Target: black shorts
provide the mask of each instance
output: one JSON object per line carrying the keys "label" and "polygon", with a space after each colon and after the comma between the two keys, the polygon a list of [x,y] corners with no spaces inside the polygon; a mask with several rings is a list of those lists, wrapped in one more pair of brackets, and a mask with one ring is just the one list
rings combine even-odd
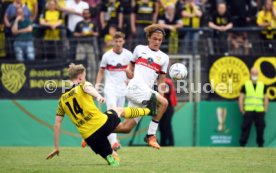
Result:
{"label": "black shorts", "polygon": [[110,144],[107,138],[108,135],[113,132],[120,122],[120,119],[117,114],[114,110],[109,110],[104,113],[108,116],[108,118],[105,124],[99,129],[85,140],[90,147],[96,154],[100,154],[103,158],[106,158],[107,155],[112,154],[112,149]]}

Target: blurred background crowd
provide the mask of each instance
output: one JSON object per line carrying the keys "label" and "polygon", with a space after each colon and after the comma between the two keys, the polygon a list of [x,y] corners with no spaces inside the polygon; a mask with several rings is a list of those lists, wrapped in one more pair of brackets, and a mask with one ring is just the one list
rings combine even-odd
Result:
{"label": "blurred background crowd", "polygon": [[237,54],[241,55],[256,54],[272,54],[276,51],[275,47],[276,7],[276,0],[1,0],[0,12],[0,39],[2,40],[0,46],[0,56],[10,59],[24,60],[68,58],[79,60],[89,58],[99,60],[102,54],[112,46],[112,35],[117,31],[123,31],[126,35],[127,44],[124,46],[131,50],[138,44],[146,44],[146,39],[143,31],[144,27],[153,23],[159,23],[166,31],[166,38],[161,49],[170,54]]}

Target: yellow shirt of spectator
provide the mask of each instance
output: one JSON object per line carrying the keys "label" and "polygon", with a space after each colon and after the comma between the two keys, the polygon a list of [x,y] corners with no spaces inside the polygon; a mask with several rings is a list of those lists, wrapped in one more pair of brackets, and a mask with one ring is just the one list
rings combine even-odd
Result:
{"label": "yellow shirt of spectator", "polygon": [[83,139],[85,139],[92,135],[94,133],[100,128],[104,125],[107,120],[107,115],[101,112],[96,106],[91,95],[87,94],[84,90],[85,86],[86,87],[92,86],[92,84],[88,82],[83,82],[78,85],[76,85],[73,87],[68,91],[62,94],[62,95],[59,100],[59,103],[56,114],[58,116],[62,116],[66,113],[70,119],[75,125],[80,133]]}
{"label": "yellow shirt of spectator", "polygon": [[275,29],[276,27],[276,20],[273,16],[272,12],[270,11],[265,12],[264,10],[263,10],[259,12],[257,16],[257,24],[260,25],[263,23],[267,22],[271,23],[271,26],[270,26],[266,28],[267,30],[261,32],[264,34],[265,34],[267,39],[273,39],[274,35],[275,33],[276,35],[276,31],[270,31],[268,30]]}
{"label": "yellow shirt of spectator", "polygon": [[177,0],[160,0],[160,3],[163,4],[163,6],[161,5],[159,8],[159,15],[163,15],[165,10],[163,7],[164,6],[165,7],[169,6],[167,5],[172,5],[173,4],[174,6],[177,2]]}
{"label": "yellow shirt of spectator", "polygon": [[271,26],[267,29],[276,28],[276,20],[273,16],[272,12],[270,11],[265,12],[264,10],[263,10],[259,12],[257,16],[257,24],[259,25],[266,22],[271,22],[272,26]]}
{"label": "yellow shirt of spectator", "polygon": [[176,4],[177,0],[160,0],[161,2],[165,7],[171,4]]}
{"label": "yellow shirt of spectator", "polygon": [[[53,24],[54,24],[60,21],[62,21],[61,17],[61,13],[59,11],[55,10],[51,11],[53,10],[46,10],[42,15],[40,18],[40,20],[44,20],[48,22],[46,23]],[[44,35],[44,39],[47,40],[59,40],[60,38],[60,29],[56,29],[52,30],[50,29],[46,29]]]}
{"label": "yellow shirt of spectator", "polygon": [[[190,18],[186,17],[182,17],[183,26],[186,27],[199,28],[200,26],[200,17],[196,17]],[[184,9],[184,11],[185,11],[190,14],[194,14],[195,13],[192,7],[188,4],[187,4]],[[198,6],[195,7],[197,8],[195,9],[200,10]]]}
{"label": "yellow shirt of spectator", "polygon": [[35,11],[34,6],[37,5],[37,0],[22,0],[22,3],[27,5],[28,8],[33,15],[34,13],[34,9]]}

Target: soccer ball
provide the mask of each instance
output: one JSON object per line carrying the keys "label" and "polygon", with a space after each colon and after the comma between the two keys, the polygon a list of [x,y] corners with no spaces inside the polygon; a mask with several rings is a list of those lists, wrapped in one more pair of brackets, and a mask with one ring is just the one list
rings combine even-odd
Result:
{"label": "soccer ball", "polygon": [[172,79],[176,80],[180,80],[184,79],[187,75],[188,73],[187,69],[185,65],[181,63],[176,63],[172,65],[169,70],[169,74]]}

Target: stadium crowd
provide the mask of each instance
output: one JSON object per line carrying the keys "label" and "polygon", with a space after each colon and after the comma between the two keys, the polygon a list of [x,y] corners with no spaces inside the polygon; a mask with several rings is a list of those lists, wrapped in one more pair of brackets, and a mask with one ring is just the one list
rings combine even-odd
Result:
{"label": "stadium crowd", "polygon": [[[1,13],[0,22],[1,40],[7,44],[1,44],[0,48],[1,52],[6,51],[6,53],[0,53],[8,59],[26,60],[43,59],[69,58],[78,60],[89,58],[98,60],[98,57],[112,46],[112,35],[118,30],[123,31],[126,35],[127,42],[126,47],[132,50],[138,43],[145,43],[143,28],[153,23],[159,23],[166,31],[166,37],[164,46],[161,49],[170,54],[181,53],[181,54],[194,53],[200,53],[202,41],[206,36],[212,39],[211,45],[216,53],[248,54],[251,47],[249,33],[251,27],[260,28],[257,38],[265,41],[265,47],[268,52],[273,50],[275,36],[276,18],[276,0],[1,0]],[[247,28],[245,29],[235,30],[235,28]]]}

